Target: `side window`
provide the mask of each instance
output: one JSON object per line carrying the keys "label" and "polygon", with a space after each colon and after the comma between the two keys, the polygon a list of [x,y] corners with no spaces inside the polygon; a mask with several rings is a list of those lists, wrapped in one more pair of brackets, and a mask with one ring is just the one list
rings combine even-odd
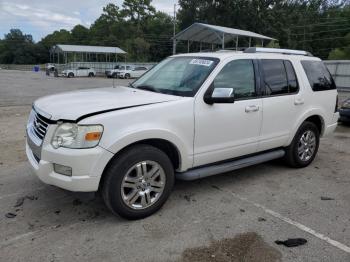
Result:
{"label": "side window", "polygon": [[313,91],[322,91],[336,89],[336,86],[334,81],[331,75],[325,65],[320,61],[309,61],[303,60],[305,61],[301,61],[301,63],[304,69],[309,81],[311,87]]}
{"label": "side window", "polygon": [[261,60],[263,75],[264,73],[264,83],[266,95],[276,95],[285,94],[289,93],[288,88],[288,83],[287,74],[284,65],[284,61],[282,60]]}
{"label": "side window", "polygon": [[295,71],[291,62],[286,60],[285,62],[284,60],[285,68],[287,73],[289,93],[295,93],[299,90],[297,78],[295,72]]}
{"label": "side window", "polygon": [[253,60],[233,60],[224,66],[220,72],[215,78],[213,83],[215,88],[233,88],[235,93],[235,99],[244,98],[250,98],[256,96],[255,85],[255,78]]}

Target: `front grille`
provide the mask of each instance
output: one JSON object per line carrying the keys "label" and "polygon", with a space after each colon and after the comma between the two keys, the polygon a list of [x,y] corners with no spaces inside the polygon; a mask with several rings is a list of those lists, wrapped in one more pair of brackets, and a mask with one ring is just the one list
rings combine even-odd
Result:
{"label": "front grille", "polygon": [[49,120],[39,114],[35,112],[35,116],[34,116],[32,128],[35,135],[42,140],[43,140],[46,134],[49,123]]}

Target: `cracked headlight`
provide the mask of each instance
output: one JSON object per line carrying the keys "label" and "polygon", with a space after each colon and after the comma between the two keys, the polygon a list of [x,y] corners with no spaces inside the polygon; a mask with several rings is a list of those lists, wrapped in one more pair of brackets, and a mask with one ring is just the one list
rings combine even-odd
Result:
{"label": "cracked headlight", "polygon": [[51,142],[52,146],[57,149],[57,148],[61,147],[77,149],[90,148],[96,147],[98,145],[103,133],[103,125],[80,125],[72,123],[63,123],[58,126],[55,131],[53,138]]}

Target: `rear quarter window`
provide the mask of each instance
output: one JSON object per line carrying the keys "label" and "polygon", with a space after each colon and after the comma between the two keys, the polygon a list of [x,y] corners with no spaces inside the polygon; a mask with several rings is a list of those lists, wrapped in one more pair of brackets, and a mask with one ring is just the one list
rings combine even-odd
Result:
{"label": "rear quarter window", "polygon": [[305,61],[301,61],[301,63],[303,67],[309,81],[311,87],[313,91],[323,91],[336,89],[336,86],[334,81],[330,73],[322,61],[309,61],[303,60]]}

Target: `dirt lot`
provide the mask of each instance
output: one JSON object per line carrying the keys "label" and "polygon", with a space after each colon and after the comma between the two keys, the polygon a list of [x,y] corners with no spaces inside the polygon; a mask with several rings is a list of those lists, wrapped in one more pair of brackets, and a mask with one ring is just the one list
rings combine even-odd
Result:
{"label": "dirt lot", "polygon": [[[0,234],[0,261],[206,261],[244,261],[248,262],[301,261],[345,261],[350,262],[350,127],[341,125],[331,137],[322,139],[319,153],[312,165],[304,169],[291,169],[276,161],[193,182],[177,182],[173,194],[160,212],[146,219],[137,221],[127,221],[111,215],[100,199],[83,194],[73,194],[42,183],[31,173],[24,152],[25,135],[24,129],[30,106],[34,99],[43,95],[76,89],[111,86],[112,80],[103,78],[59,79],[31,72],[0,71]],[[297,237],[306,239],[308,244],[292,248],[276,245],[274,241]],[[340,93],[342,102],[350,93]],[[5,216],[9,213],[13,213],[13,219]],[[126,81],[118,80],[119,84]]]}

